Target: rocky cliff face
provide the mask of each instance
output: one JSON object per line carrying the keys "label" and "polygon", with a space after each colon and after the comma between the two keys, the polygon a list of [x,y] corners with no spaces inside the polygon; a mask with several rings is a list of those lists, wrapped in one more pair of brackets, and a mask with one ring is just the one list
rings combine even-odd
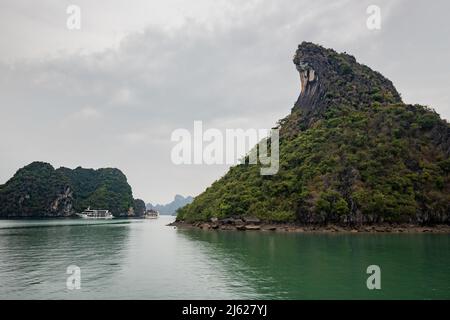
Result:
{"label": "rocky cliff face", "polygon": [[300,75],[301,91],[293,110],[300,112],[303,126],[308,127],[312,125],[314,121],[321,118],[326,110],[335,106],[350,106],[359,109],[370,106],[374,101],[384,105],[389,104],[402,103],[401,98],[391,81],[387,79],[379,73],[362,64],[357,63],[354,57],[345,53],[339,54],[331,49],[327,49],[308,42],[303,42],[296,51],[293,61]]}
{"label": "rocky cliff face", "polygon": [[[303,42],[296,51],[293,61],[300,76],[300,94],[291,114],[288,118],[292,120],[300,120],[295,123],[296,128],[309,128],[315,121],[323,118],[327,109],[350,107],[356,110],[371,108],[374,104],[386,106],[396,104],[403,104],[400,95],[391,81],[378,72],[373,70],[366,66],[358,63],[354,57],[345,53],[338,53],[331,49],[327,49],[309,42]],[[434,144],[439,146],[448,156],[450,152],[450,129],[445,121],[435,123],[430,134]]]}
{"label": "rocky cliff face", "polygon": [[50,204],[50,210],[53,214],[54,215],[70,216],[73,212],[73,194],[72,190],[70,186],[66,186],[62,193],[56,195],[56,199]]}
{"label": "rocky cliff face", "polygon": [[449,124],[431,109],[423,106],[404,104],[393,84],[379,73],[357,62],[353,56],[305,42],[299,45],[293,60],[300,76],[300,93],[290,115],[279,121],[280,135],[280,170],[275,176],[261,176],[258,165],[243,164],[231,168],[229,172],[200,195],[189,205],[179,210],[177,220],[194,221],[231,217],[256,217],[264,221],[294,221],[306,224],[318,224],[335,223],[348,225],[390,222],[403,222],[421,224],[450,223],[450,195]]}

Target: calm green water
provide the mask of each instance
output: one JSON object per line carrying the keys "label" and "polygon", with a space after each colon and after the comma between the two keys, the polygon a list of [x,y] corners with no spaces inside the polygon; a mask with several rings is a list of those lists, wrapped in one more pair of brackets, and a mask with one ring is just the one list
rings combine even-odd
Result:
{"label": "calm green water", "polygon": [[[406,235],[354,234],[296,234],[261,232],[224,232],[176,229],[165,226],[172,218],[163,216],[157,220],[126,220],[96,221],[74,220],[0,220],[0,299],[238,299],[242,298],[259,299],[380,299],[450,299],[450,236],[425,234]],[[373,264],[381,267],[381,290],[368,290],[366,286],[366,267]],[[70,264],[81,267],[81,290],[69,290],[66,286],[66,269]]]}

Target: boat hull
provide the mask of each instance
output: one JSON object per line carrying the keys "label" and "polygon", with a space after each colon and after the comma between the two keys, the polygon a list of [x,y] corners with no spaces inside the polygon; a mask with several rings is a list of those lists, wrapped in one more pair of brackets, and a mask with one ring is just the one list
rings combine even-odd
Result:
{"label": "boat hull", "polygon": [[102,220],[107,219],[111,219],[113,218],[112,214],[111,216],[89,216],[85,214],[77,214],[77,216],[83,219],[102,219]]}

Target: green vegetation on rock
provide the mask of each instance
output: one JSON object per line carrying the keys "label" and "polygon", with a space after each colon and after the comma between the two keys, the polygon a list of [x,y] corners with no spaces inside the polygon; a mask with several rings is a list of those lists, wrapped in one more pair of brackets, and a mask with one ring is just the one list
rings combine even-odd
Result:
{"label": "green vegetation on rock", "polygon": [[56,169],[63,172],[68,178],[74,191],[74,208],[77,213],[90,206],[92,208],[102,208],[110,210],[116,216],[122,215],[127,215],[129,208],[133,207],[133,201],[132,190],[125,175],[118,169],[112,168],[102,168],[97,170],[78,167],[73,170],[66,168]]}

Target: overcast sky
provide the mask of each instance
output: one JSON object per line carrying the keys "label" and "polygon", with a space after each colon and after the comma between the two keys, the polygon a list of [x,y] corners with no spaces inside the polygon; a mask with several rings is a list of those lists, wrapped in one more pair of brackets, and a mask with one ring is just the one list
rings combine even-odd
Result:
{"label": "overcast sky", "polygon": [[[361,62],[380,72],[393,81],[406,103],[419,103],[431,106],[446,119],[450,119],[450,23],[448,19],[450,1],[381,1],[223,0],[132,0],[70,0],[1,0],[0,8],[0,183],[4,183],[21,167],[35,160],[50,162],[56,167],[118,167],[127,175],[135,196],[150,202],[166,203],[176,194],[196,195],[226,172],[227,166],[187,165],[178,166],[171,163],[170,152],[175,143],[170,141],[171,132],[178,128],[193,129],[193,120],[203,120],[205,128],[269,128],[289,113],[300,91],[299,77],[292,60],[297,45],[303,41],[310,41],[352,54]],[[366,26],[367,6],[376,3],[381,9],[381,30],[369,30]],[[66,9],[71,3],[81,7],[81,30],[68,30]]]}

